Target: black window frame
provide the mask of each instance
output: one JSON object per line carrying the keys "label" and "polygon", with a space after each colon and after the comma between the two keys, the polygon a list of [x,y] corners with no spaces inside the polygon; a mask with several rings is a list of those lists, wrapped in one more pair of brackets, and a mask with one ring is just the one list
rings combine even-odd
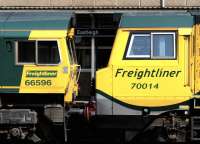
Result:
{"label": "black window frame", "polygon": [[[19,62],[19,52],[18,54],[19,50],[18,52],[19,44],[17,43],[22,42],[34,42],[35,44],[35,48],[36,48],[36,44],[34,40],[15,40],[15,64],[18,65],[34,65],[36,60],[36,59],[34,59],[34,62]],[[36,49],[35,50],[35,58],[36,58]]]}
{"label": "black window frame", "polygon": [[[57,40],[38,40],[36,42],[36,65],[49,65],[47,66],[51,65],[50,66],[56,65],[55,66],[60,64],[61,62],[61,55],[59,47],[59,44]],[[55,41],[57,45],[58,53],[59,60],[58,63],[39,63],[38,60],[39,56],[38,55],[38,51],[39,47],[38,46],[38,42],[41,42],[41,41],[45,42],[43,41]]]}
{"label": "black window frame", "polygon": [[[15,65],[36,65],[41,66],[45,65],[43,66],[59,65],[61,62],[61,55],[58,41],[56,40],[15,40]],[[57,45],[59,58],[59,62],[57,63],[49,63],[41,64],[43,63],[38,63],[38,42],[39,42],[41,41],[56,41]],[[19,59],[18,55],[19,57],[18,50],[18,42],[34,42],[35,44],[35,61],[33,62],[19,62]]]}

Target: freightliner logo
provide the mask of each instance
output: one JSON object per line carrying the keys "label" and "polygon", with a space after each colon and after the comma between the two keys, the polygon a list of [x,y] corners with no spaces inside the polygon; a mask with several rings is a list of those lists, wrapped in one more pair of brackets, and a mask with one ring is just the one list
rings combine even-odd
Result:
{"label": "freightliner logo", "polygon": [[43,70],[39,71],[35,70],[33,71],[32,69],[31,71],[27,71],[26,73],[26,77],[30,77],[28,78],[33,77],[41,77],[45,78],[50,77],[57,77],[57,71],[52,71],[54,70],[50,71]]}
{"label": "freightliner logo", "polygon": [[126,70],[122,68],[118,68],[115,73],[115,77],[135,77],[136,79],[140,79],[148,77],[173,77],[175,78],[179,76],[181,72],[180,70],[165,70],[161,68],[156,69],[152,69],[150,70],[147,68],[143,70],[140,70],[136,68],[135,70]]}

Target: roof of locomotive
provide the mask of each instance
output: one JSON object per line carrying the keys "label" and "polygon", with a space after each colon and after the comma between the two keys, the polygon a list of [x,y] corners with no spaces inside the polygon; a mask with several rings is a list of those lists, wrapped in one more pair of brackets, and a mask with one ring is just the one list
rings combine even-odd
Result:
{"label": "roof of locomotive", "polygon": [[69,12],[61,11],[27,11],[11,12],[7,12],[3,11],[5,12],[0,12],[0,30],[2,31],[6,30],[15,31],[21,31],[40,30],[65,30],[69,27],[70,23],[71,16],[72,16]]}
{"label": "roof of locomotive", "polygon": [[187,12],[166,12],[162,11],[152,12],[147,11],[149,12],[140,12],[130,13],[126,13],[122,15],[121,20],[119,26],[121,28],[142,28],[149,27],[147,28],[154,27],[152,28],[159,27],[168,27],[172,28],[185,27],[192,27],[194,23],[194,19],[192,15],[191,17],[191,14]]}

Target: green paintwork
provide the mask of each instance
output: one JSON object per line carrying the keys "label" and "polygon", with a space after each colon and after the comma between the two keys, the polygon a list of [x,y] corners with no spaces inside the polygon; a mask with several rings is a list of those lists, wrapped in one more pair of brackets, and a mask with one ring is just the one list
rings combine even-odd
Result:
{"label": "green paintwork", "polygon": [[19,93],[19,89],[1,89],[0,87],[0,91],[1,95],[3,93]]}
{"label": "green paintwork", "polygon": [[[0,86],[20,86],[23,69],[23,66],[16,65],[15,62],[15,46],[14,44],[15,40],[28,40],[29,34],[30,36],[30,31],[4,31],[0,32],[0,69]],[[4,92],[11,93],[17,92],[20,90],[16,89],[1,89],[0,92],[6,91]]]}
{"label": "green paintwork", "polygon": [[0,37],[6,38],[10,39],[8,38],[15,39],[23,39],[27,40],[29,36],[31,31],[5,31],[1,33],[0,32]]}
{"label": "green paintwork", "polygon": [[[0,59],[1,57],[0,64],[0,69],[1,67],[0,74],[0,86],[19,86],[21,81],[22,72],[23,68],[23,66],[16,66],[15,63],[15,53],[14,44],[14,40],[7,39],[1,38],[0,39],[0,46],[1,44],[0,51]],[[8,42],[11,44],[6,44]]]}
{"label": "green paintwork", "polygon": [[25,11],[23,12],[0,12],[0,29],[15,30],[65,30],[69,27],[71,18],[71,14],[67,12],[63,11],[54,11],[50,12],[38,11]]}
{"label": "green paintwork", "polygon": [[122,15],[122,16],[119,27],[124,28],[137,28],[154,27],[152,28],[159,27],[171,27],[175,28],[182,27],[192,27],[194,23],[194,17],[190,15],[187,13],[180,14],[172,13],[152,13],[148,12],[146,13],[127,14]]}

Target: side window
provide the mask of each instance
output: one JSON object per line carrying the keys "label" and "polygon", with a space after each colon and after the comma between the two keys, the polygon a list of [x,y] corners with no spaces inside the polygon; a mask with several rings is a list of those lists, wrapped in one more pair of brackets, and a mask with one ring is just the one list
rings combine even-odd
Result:
{"label": "side window", "polygon": [[127,54],[127,57],[132,58],[136,57],[135,58],[139,57],[137,58],[146,57],[150,57],[150,48],[151,50],[150,44],[151,38],[150,40],[150,35],[148,34],[133,34],[131,38],[130,43]]}
{"label": "side window", "polygon": [[16,43],[16,63],[19,64],[34,64],[35,62],[35,50],[36,52],[35,46],[36,46],[34,41],[19,41],[17,42]]}
{"label": "side window", "polygon": [[126,54],[126,58],[139,58],[158,59],[175,59],[176,57],[176,48],[175,32],[165,32],[161,33],[151,32],[153,33],[139,34],[132,34],[131,37],[130,41],[128,45],[128,49]]}
{"label": "side window", "polygon": [[169,34],[171,33],[166,34],[152,33],[153,45],[153,51],[152,58],[175,58],[175,34],[173,33]]}
{"label": "side window", "polygon": [[58,48],[57,43],[56,41],[38,41],[37,43],[38,49],[37,54],[38,52],[37,60],[37,64],[58,64],[60,61],[59,52]]}
{"label": "side window", "polygon": [[60,57],[58,48],[57,43],[56,41],[16,41],[15,43],[16,51],[15,49],[16,60],[16,64],[20,65],[31,64],[47,65],[58,64],[60,61]]}

